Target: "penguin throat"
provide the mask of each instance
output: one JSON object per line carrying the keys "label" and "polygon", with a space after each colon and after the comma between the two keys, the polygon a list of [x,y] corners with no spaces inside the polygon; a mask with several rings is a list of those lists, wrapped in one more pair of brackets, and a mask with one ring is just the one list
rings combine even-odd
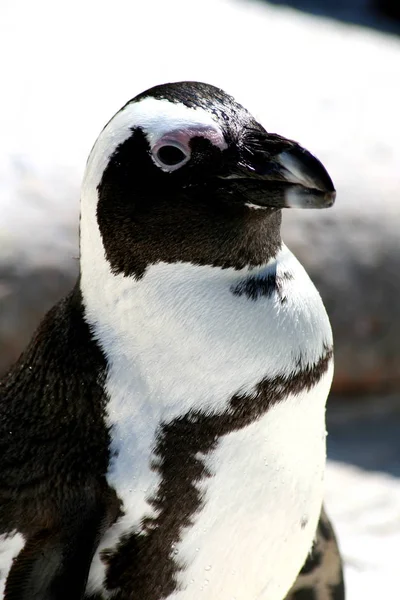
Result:
{"label": "penguin throat", "polygon": [[97,211],[97,222],[106,257],[114,274],[122,274],[139,278],[144,274],[148,266],[161,262],[170,263],[184,262],[196,265],[206,265],[214,267],[240,269],[259,266],[267,263],[277,255],[282,245],[280,232],[281,218],[281,211],[274,209],[255,210],[245,205],[223,203],[215,204],[208,202],[191,202],[187,197],[168,199],[154,202],[144,197],[135,197],[134,201],[117,201],[121,196],[111,198],[108,189],[100,187]]}

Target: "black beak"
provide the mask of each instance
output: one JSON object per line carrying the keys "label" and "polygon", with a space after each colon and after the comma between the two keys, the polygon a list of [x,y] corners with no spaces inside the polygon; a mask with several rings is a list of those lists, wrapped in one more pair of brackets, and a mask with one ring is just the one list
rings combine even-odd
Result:
{"label": "black beak", "polygon": [[257,138],[256,143],[249,142],[242,154],[242,158],[237,170],[228,177],[230,184],[235,186],[236,190],[244,196],[247,202],[261,207],[290,208],[326,208],[332,206],[335,200],[336,193],[331,179],[325,168],[317,158],[298,144],[275,134],[266,134]]}

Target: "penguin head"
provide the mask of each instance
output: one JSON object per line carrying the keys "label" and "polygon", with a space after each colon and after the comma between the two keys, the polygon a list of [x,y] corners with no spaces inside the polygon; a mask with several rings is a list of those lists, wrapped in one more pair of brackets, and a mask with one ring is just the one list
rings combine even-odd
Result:
{"label": "penguin head", "polygon": [[93,148],[88,161],[82,192],[81,227],[81,255],[92,244],[102,245],[104,254],[112,272],[140,278],[151,263],[187,261],[196,264],[239,268],[261,264],[275,255],[281,246],[280,231],[281,209],[286,207],[309,208],[323,208],[334,204],[335,192],[331,179],[320,161],[296,142],[266,131],[247,110],[219,88],[199,82],[177,82],[153,87],[127,103],[105,126]]}

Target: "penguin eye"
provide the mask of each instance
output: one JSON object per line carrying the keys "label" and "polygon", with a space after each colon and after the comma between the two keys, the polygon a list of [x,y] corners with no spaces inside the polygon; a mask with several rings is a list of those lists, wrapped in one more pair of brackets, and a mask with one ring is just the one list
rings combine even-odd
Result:
{"label": "penguin eye", "polygon": [[184,152],[179,148],[175,146],[170,145],[165,145],[158,149],[157,156],[160,161],[167,166],[173,166],[177,165],[185,160],[186,156]]}
{"label": "penguin eye", "polygon": [[179,143],[174,141],[173,143],[169,142],[153,148],[153,156],[156,163],[159,166],[164,170],[172,171],[178,168],[188,161],[190,157],[190,152],[186,147]]}

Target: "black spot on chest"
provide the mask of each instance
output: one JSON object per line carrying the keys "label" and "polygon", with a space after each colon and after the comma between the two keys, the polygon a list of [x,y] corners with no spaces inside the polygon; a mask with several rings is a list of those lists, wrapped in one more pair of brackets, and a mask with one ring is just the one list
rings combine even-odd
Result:
{"label": "black spot on chest", "polygon": [[263,274],[260,274],[247,277],[231,288],[232,293],[237,296],[245,296],[250,299],[255,301],[262,297],[272,298],[275,294],[283,304],[287,299],[285,288],[285,283],[293,279],[293,275],[288,272],[277,274],[276,266],[271,268]]}

